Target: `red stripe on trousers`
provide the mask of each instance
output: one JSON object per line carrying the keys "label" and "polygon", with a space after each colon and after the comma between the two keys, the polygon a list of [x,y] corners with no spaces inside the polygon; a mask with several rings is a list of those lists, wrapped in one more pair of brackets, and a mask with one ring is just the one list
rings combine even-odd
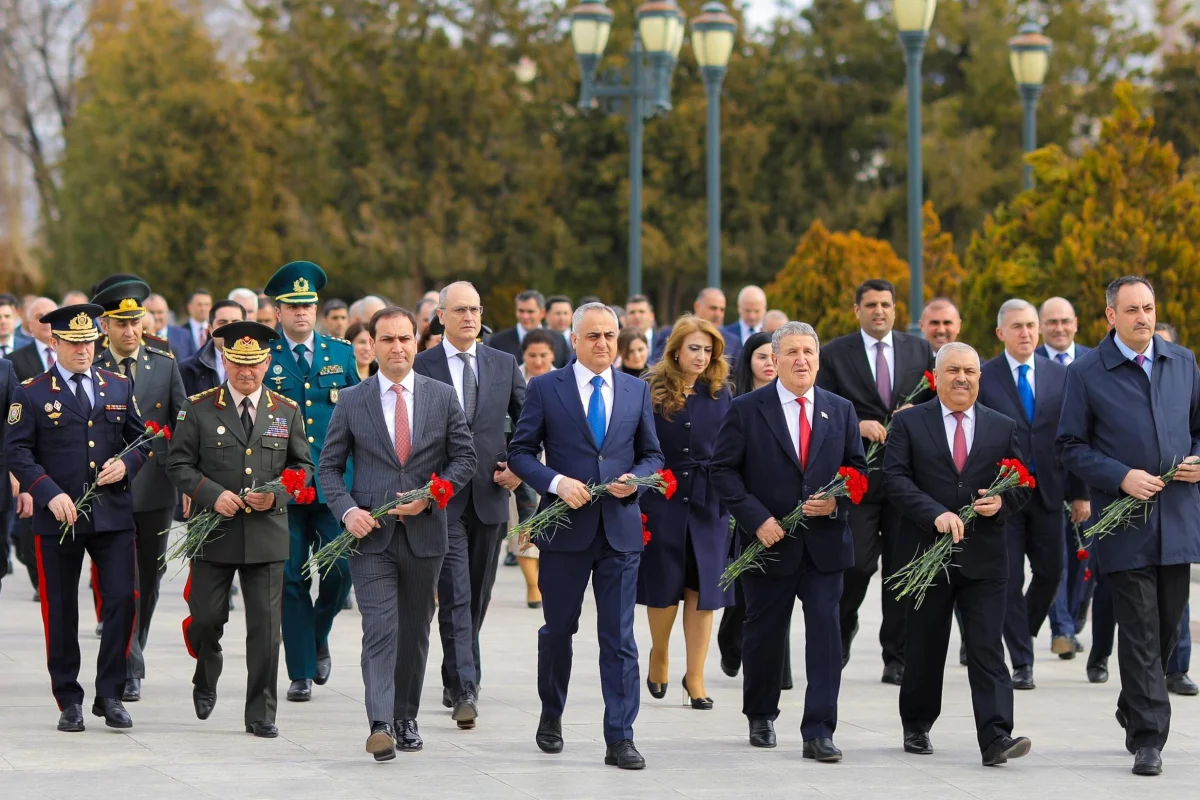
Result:
{"label": "red stripe on trousers", "polygon": [[[186,649],[188,653],[193,659],[198,659],[197,655],[192,646],[188,635],[189,629],[192,623],[192,618],[189,614],[182,622],[182,631]],[[190,599],[192,580],[191,567],[189,564],[189,574],[183,592],[183,597],[187,603]]]}
{"label": "red stripe on trousers", "polygon": [[100,580],[98,568],[94,560],[90,560],[90,580],[94,601],[95,611],[98,623],[102,622],[102,616],[103,600],[100,588]]}

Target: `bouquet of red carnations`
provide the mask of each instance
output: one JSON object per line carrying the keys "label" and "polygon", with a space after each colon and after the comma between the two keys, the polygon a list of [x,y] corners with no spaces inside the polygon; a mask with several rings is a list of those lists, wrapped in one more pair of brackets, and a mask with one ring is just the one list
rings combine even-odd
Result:
{"label": "bouquet of red carnations", "polygon": [[[370,514],[373,519],[378,520],[396,507],[420,500],[429,500],[440,509],[444,509],[453,497],[454,490],[451,482],[432,474],[430,480],[425,486],[404,493],[400,493],[393,499],[372,510]],[[337,537],[313,553],[304,569],[309,576],[324,575],[336,564],[343,559],[356,553],[359,539],[347,530],[343,530]]]}
{"label": "bouquet of red carnations", "polygon": [[[867,490],[868,482],[864,474],[849,466],[839,467],[837,475],[832,481],[812,495],[810,499],[823,499],[848,497],[854,505],[860,503]],[[771,556],[765,553],[766,547],[755,537],[743,550],[742,554],[727,566],[719,580],[720,588],[726,589],[745,572],[752,570],[763,570],[765,560]],[[803,510],[804,500],[797,507],[780,521],[780,527],[786,531],[791,536],[796,527],[806,527],[805,522],[807,518]]]}
{"label": "bouquet of red carnations", "polygon": [[[156,439],[161,438],[169,442],[171,438],[171,432],[168,425],[160,425],[156,422],[150,421],[145,424],[144,432],[111,460],[115,461],[122,459],[131,452]],[[92,500],[97,496],[98,492],[94,477],[92,483],[85,485],[83,495],[76,501],[75,507],[80,517],[88,518]],[[61,544],[69,533],[73,535],[75,526],[65,521],[62,525],[62,535],[59,540]],[[97,470],[97,476],[102,468]]]}
{"label": "bouquet of red carnations", "polygon": [[[898,600],[911,595],[918,609],[922,603],[926,592],[940,573],[948,571],[953,554],[962,550],[953,541],[951,535],[947,534],[938,538],[934,544],[888,578],[888,587],[898,592],[895,596]],[[1036,480],[1018,459],[1004,459],[999,462],[1000,471],[981,499],[997,496],[1017,487],[1032,488],[1036,487]],[[961,508],[957,513],[964,525],[968,525],[979,516],[973,503]]]}
{"label": "bouquet of red carnations", "polygon": [[[565,501],[558,499],[545,508],[511,529],[507,536],[511,539],[530,541],[541,538],[548,540],[559,527],[569,527],[569,514],[571,510]],[[670,469],[664,469],[644,478],[632,478],[616,482],[629,486],[644,486],[660,492],[669,500],[678,488],[676,478]],[[593,500],[606,492],[608,484],[594,484],[587,487]]]}
{"label": "bouquet of red carnations", "polygon": [[[936,380],[933,372],[926,370],[919,384],[904,399],[900,404],[899,408],[909,405],[915,398],[925,390],[936,391]],[[866,457],[869,472],[879,468],[875,462],[883,446],[882,442],[872,442],[867,450]],[[885,431],[889,432],[894,412],[888,415],[884,423]]]}
{"label": "bouquet of red carnations", "polygon": [[[213,509],[208,509],[194,515],[187,520],[184,532],[175,543],[161,558],[164,564],[178,558],[186,562],[200,556],[209,538],[228,518]],[[309,504],[315,501],[316,493],[315,487],[305,486],[307,481],[305,473],[302,469],[285,469],[279,478],[241,491],[238,496],[244,500],[249,493],[273,493],[283,488],[298,504]],[[169,528],[158,535],[169,535]]]}

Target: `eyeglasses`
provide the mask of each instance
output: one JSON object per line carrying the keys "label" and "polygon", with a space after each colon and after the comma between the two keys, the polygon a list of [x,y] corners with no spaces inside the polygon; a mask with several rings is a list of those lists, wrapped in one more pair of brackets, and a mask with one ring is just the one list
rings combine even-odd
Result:
{"label": "eyeglasses", "polygon": [[448,309],[450,312],[458,316],[465,316],[469,315],[476,316],[482,316],[483,306],[457,306]]}

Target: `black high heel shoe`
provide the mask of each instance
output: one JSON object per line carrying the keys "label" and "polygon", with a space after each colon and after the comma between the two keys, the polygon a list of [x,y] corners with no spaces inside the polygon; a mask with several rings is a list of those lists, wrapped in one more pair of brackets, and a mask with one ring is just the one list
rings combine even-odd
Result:
{"label": "black high heel shoe", "polygon": [[668,683],[655,683],[649,677],[645,680],[647,688],[653,698],[660,699],[664,698],[668,687]]}
{"label": "black high heel shoe", "polygon": [[682,685],[684,693],[684,700],[683,705],[686,706],[690,703],[690,707],[695,710],[711,710],[713,707],[713,701],[711,697],[696,698],[691,696],[686,683],[686,676],[682,681]]}

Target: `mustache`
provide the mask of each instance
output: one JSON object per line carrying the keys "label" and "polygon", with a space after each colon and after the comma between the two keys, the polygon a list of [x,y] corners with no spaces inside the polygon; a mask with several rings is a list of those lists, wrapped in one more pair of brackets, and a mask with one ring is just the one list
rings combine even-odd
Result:
{"label": "mustache", "polygon": [[963,380],[955,380],[951,382],[951,388],[959,388],[970,389],[971,387],[970,382]]}

